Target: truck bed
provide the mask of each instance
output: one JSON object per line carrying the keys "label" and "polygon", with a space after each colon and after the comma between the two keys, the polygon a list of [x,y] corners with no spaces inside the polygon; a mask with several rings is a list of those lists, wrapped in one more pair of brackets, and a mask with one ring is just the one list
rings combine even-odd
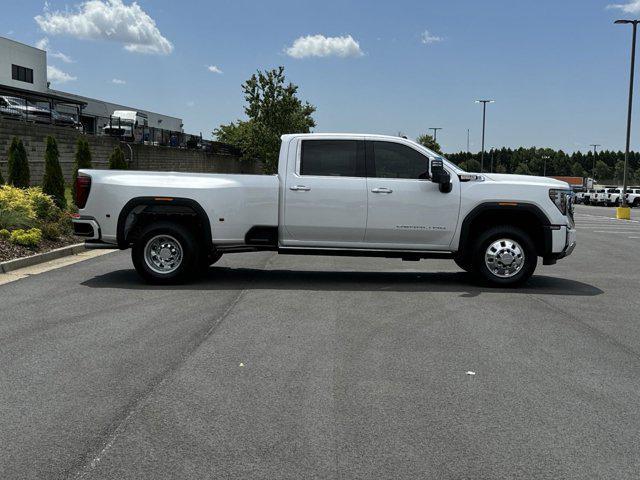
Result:
{"label": "truck bed", "polygon": [[196,201],[203,208],[210,219],[214,244],[232,244],[243,243],[245,235],[250,228],[257,225],[278,227],[278,206],[279,184],[277,175],[211,174],[171,172],[157,172],[102,170],[82,170],[80,172],[91,176],[91,193],[84,209],[80,209],[80,215],[98,218],[102,231],[102,239],[107,242],[115,242],[118,218],[118,214],[130,200],[141,197],[186,198]]}

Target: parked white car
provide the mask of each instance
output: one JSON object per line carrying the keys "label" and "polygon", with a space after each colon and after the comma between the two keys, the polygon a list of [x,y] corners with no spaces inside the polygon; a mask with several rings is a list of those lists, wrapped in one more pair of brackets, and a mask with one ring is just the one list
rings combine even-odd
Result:
{"label": "parked white car", "polygon": [[606,192],[606,196],[604,202],[606,206],[618,206],[621,204],[622,188],[608,188]]}
{"label": "parked white car", "polygon": [[628,205],[634,207],[640,207],[640,188],[638,187],[633,187],[629,189],[628,188],[625,195],[626,199]]}
{"label": "parked white car", "polygon": [[79,215],[74,221],[75,234],[88,236],[88,248],[132,248],[132,261],[139,274],[151,283],[170,283],[191,278],[199,269],[205,268],[227,253],[269,250],[282,254],[393,257],[409,260],[428,258],[448,258],[492,284],[504,286],[520,284],[533,274],[540,256],[547,266],[572,253],[576,243],[571,189],[567,183],[543,177],[496,174],[469,174],[418,143],[398,137],[370,135],[320,134],[283,135],[277,175],[206,174],[99,170],[81,170],[76,184]]}
{"label": "parked white car", "polygon": [[604,205],[606,201],[607,190],[604,188],[600,188],[596,189],[594,194],[592,194],[590,201],[591,206],[592,205]]}
{"label": "parked white car", "polygon": [[594,189],[589,189],[582,193],[581,202],[582,203],[586,205],[593,203],[595,196],[596,190]]}

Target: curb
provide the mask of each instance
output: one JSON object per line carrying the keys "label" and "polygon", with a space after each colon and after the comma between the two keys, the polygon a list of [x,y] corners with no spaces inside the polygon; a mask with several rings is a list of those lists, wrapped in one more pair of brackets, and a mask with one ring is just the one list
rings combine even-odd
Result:
{"label": "curb", "polygon": [[50,261],[56,259],[80,253],[86,250],[83,242],[78,244],[72,245],[56,249],[46,252],[3,262],[0,262],[0,273],[4,273]]}

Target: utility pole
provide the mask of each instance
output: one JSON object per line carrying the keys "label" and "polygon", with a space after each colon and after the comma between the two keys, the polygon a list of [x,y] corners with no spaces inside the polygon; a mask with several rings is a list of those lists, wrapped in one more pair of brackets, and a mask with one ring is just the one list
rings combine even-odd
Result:
{"label": "utility pole", "polygon": [[428,129],[433,131],[433,134],[434,142],[437,142],[437,131],[444,129],[441,127],[431,127]]}
{"label": "utility pole", "polygon": [[470,130],[468,127],[467,132],[467,153],[470,153]]}
{"label": "utility pole", "polygon": [[[637,27],[640,20],[616,20],[614,24],[632,24],[632,40],[631,57],[630,80],[628,106],[627,125],[626,142],[624,168],[623,179],[622,202],[622,208],[628,208],[626,195],[627,185],[627,176],[629,156],[632,115],[634,79],[636,44],[637,32]],[[618,215],[619,218],[629,219],[631,215],[627,212],[625,215]]]}
{"label": "utility pole", "polygon": [[595,178],[595,170],[596,162],[597,148],[601,146],[600,144],[592,144],[589,146],[593,147],[594,153],[593,165],[592,172],[592,178]]}
{"label": "utility pole", "polygon": [[483,104],[483,113],[482,136],[482,140],[481,163],[481,174],[483,171],[484,166],[485,144],[485,138],[486,116],[486,105],[489,103],[494,103],[494,100],[486,99],[484,100],[476,100],[475,103],[479,103]]}

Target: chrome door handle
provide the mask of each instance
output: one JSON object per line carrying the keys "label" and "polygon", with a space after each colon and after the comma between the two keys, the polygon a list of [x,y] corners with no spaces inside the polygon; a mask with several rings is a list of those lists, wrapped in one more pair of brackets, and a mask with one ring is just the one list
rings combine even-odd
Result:
{"label": "chrome door handle", "polygon": [[303,185],[295,185],[297,186],[292,186],[291,185],[290,190],[295,191],[308,191],[312,190],[308,187]]}
{"label": "chrome door handle", "polygon": [[390,189],[385,187],[381,187],[379,188],[375,188],[371,190],[373,194],[374,193],[380,193],[389,194],[393,192],[394,191]]}

